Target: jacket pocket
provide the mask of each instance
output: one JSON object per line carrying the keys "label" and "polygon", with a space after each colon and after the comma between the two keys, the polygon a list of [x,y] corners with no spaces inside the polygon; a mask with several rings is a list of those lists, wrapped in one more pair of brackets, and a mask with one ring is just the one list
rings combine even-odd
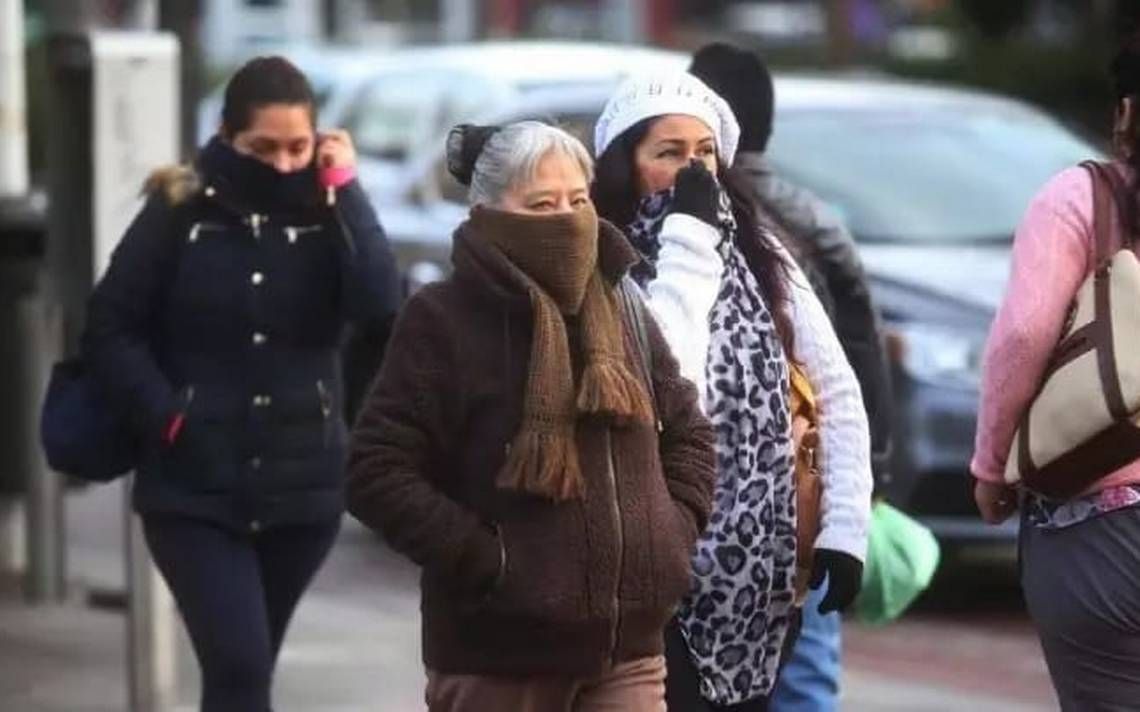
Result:
{"label": "jacket pocket", "polygon": [[192,387],[188,388],[187,405],[183,412],[184,419],[182,428],[172,446],[166,451],[164,459],[166,468],[179,480],[195,491],[224,491],[233,487],[235,420],[224,403],[210,401]]}
{"label": "jacket pocket", "polygon": [[337,408],[337,398],[331,386],[322,379],[295,385],[287,389],[281,389],[273,394],[269,415],[268,450],[273,456],[296,461],[322,457],[335,445],[339,444],[343,430]]}
{"label": "jacket pocket", "polygon": [[580,503],[558,505],[535,504],[533,509],[498,525],[504,560],[504,567],[495,586],[485,597],[482,609],[506,617],[536,622],[565,623],[580,621],[585,617],[589,577],[584,522]]}

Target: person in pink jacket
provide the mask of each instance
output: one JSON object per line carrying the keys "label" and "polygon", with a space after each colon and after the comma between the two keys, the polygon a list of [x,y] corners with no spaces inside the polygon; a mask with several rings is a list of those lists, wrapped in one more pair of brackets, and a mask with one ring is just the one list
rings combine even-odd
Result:
{"label": "person in pink jacket", "polygon": [[[1079,496],[1067,501],[1048,500],[1028,491],[1019,492],[1005,484],[1003,474],[1018,424],[1037,392],[1079,287],[1091,272],[1095,255],[1091,174],[1082,167],[1072,167],[1052,178],[1031,202],[1015,236],[1010,283],[987,342],[975,454],[972,462],[977,506],[986,522],[999,524],[1021,509],[1020,559],[1022,584],[1029,611],[1038,631],[1062,711],[1140,710],[1140,460],[1108,474]],[[1114,135],[1118,157],[1111,167],[1122,174],[1140,207],[1140,187],[1136,169],[1140,159],[1140,40],[1139,33],[1125,44],[1111,65],[1118,98]],[[1140,236],[1134,208],[1114,232],[1118,250],[1124,236]]]}

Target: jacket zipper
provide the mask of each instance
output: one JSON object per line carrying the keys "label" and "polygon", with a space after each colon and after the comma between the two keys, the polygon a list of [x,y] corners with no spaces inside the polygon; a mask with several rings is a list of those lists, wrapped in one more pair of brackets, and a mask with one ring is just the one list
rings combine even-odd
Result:
{"label": "jacket zipper", "polygon": [[285,226],[285,232],[289,244],[295,244],[300,237],[311,233],[321,231],[322,225],[310,225],[308,226]]}
{"label": "jacket zipper", "polygon": [[340,230],[347,249],[352,258],[356,256],[356,246],[352,238],[352,232],[344,218],[340,203],[338,202],[329,206]]}
{"label": "jacket zipper", "polygon": [[611,636],[610,661],[611,665],[616,665],[618,648],[620,641],[621,616],[620,595],[622,576],[624,564],[624,537],[620,509],[620,502],[613,457],[612,436],[607,429],[605,440],[605,444],[607,456],[607,470],[612,490],[612,515],[617,543],[617,567],[612,598],[614,614]]}
{"label": "jacket zipper", "polygon": [[326,449],[330,446],[332,439],[332,432],[330,428],[330,417],[332,413],[332,401],[331,396],[323,380],[317,380],[316,386],[320,403],[320,407],[324,423],[322,427],[323,433],[323,444]]}
{"label": "jacket zipper", "polygon": [[332,411],[331,398],[330,394],[323,380],[317,380],[316,385],[320,402],[320,407],[323,417],[327,420],[330,416]]}
{"label": "jacket zipper", "polygon": [[195,222],[191,227],[188,236],[188,242],[193,243],[198,241],[203,231],[221,231],[225,229],[224,225],[208,222]]}
{"label": "jacket zipper", "polygon": [[248,219],[248,223],[255,239],[260,239],[260,229],[262,225],[268,221],[268,216],[255,213],[251,213]]}

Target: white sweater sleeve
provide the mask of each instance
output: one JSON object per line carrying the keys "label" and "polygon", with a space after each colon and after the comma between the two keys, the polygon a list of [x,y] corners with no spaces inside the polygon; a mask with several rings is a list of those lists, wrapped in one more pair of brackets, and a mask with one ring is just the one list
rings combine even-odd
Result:
{"label": "white sweater sleeve", "polygon": [[815,393],[819,412],[820,444],[819,463],[823,487],[821,514],[821,530],[816,543],[817,547],[843,552],[862,560],[866,557],[872,490],[869,426],[858,382],[826,313],[801,270],[785,251],[783,255],[790,268],[789,292],[794,330],[796,360],[802,367]]}
{"label": "white sweater sleeve", "polygon": [[656,265],[657,277],[646,286],[646,301],[679,365],[681,374],[696,385],[700,394],[704,395],[705,375],[709,344],[709,317],[719,290],[725,263],[716,248],[721,236],[716,228],[688,215],[674,213],[665,218],[660,233],[661,245]]}

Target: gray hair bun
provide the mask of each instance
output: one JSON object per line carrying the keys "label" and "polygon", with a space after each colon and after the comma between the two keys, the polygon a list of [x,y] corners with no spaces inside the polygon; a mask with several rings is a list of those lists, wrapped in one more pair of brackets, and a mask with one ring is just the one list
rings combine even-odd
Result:
{"label": "gray hair bun", "polygon": [[470,124],[461,124],[456,126],[449,132],[446,143],[446,157],[448,171],[461,185],[470,186],[477,161],[489,139],[502,128],[498,126],[482,126]]}

